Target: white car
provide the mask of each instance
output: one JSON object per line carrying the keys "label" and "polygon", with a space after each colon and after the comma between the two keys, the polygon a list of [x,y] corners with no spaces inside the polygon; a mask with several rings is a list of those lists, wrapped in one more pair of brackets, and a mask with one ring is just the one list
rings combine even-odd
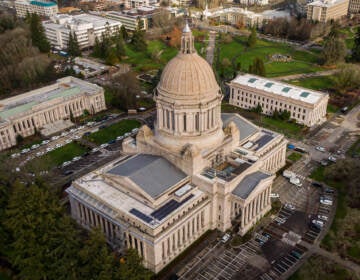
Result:
{"label": "white car", "polygon": [[45,140],[41,142],[41,145],[45,145],[49,143],[51,141],[47,140]]}
{"label": "white car", "polygon": [[59,136],[55,136],[51,137],[51,140],[53,141],[59,139]]}
{"label": "white car", "polygon": [[122,140],[124,137],[125,136],[119,136],[115,139],[118,141]]}
{"label": "white car", "polygon": [[328,216],[323,215],[319,215],[316,217],[320,220],[324,221],[328,221]]}
{"label": "white car", "polygon": [[99,147],[96,147],[92,149],[92,152],[96,152],[99,151]]}
{"label": "white car", "polygon": [[79,156],[75,157],[71,160],[74,162],[79,160],[82,158]]}
{"label": "white car", "polygon": [[335,163],[337,159],[333,156],[331,154],[328,158],[328,160]]}
{"label": "white car", "polygon": [[333,204],[334,203],[330,200],[326,199],[320,199],[320,203],[324,205],[332,206]]}
{"label": "white car", "polygon": [[109,146],[109,144],[107,143],[103,143],[105,144],[102,144],[101,143],[100,148],[105,148]]}
{"label": "white car", "polygon": [[49,147],[45,150],[48,152],[55,150],[54,149],[54,147]]}
{"label": "white car", "polygon": [[224,243],[226,243],[231,237],[232,236],[228,233],[227,233],[221,238],[221,242]]}
{"label": "white car", "polygon": [[72,133],[76,132],[76,129],[72,129],[71,128],[70,133]]}
{"label": "white car", "polygon": [[72,139],[68,139],[64,142],[67,144],[71,143],[73,140]]}
{"label": "white car", "polygon": [[66,132],[62,132],[61,135],[63,137],[68,135],[70,133]]}
{"label": "white car", "polygon": [[290,179],[290,183],[299,187],[303,186],[302,185],[302,184],[299,178],[297,177],[293,177],[291,178]]}
{"label": "white car", "polygon": [[36,153],[36,156],[39,157],[43,155],[45,153],[42,151],[40,151]]}
{"label": "white car", "polygon": [[289,203],[286,203],[284,207],[287,209],[294,211],[295,210],[295,206]]}
{"label": "white car", "polygon": [[21,154],[24,154],[30,151],[30,149],[26,148],[22,150],[21,149]]}
{"label": "white car", "polygon": [[67,166],[71,164],[71,161],[65,161],[67,162],[63,162],[62,166],[64,167]]}
{"label": "white car", "polygon": [[81,126],[76,129],[81,130],[85,128],[85,126]]}
{"label": "white car", "polygon": [[315,149],[321,152],[325,152],[327,150],[325,148],[321,146],[317,146]]}
{"label": "white car", "polygon": [[124,134],[124,137],[128,137],[132,134],[128,132]]}
{"label": "white car", "polygon": [[11,155],[11,158],[16,158],[20,156],[20,154],[19,153],[15,153]]}
{"label": "white car", "polygon": [[134,128],[133,130],[132,128],[132,133],[136,133],[140,130],[138,128]]}
{"label": "white car", "polygon": [[72,139],[77,140],[81,138],[81,136],[80,135],[76,135],[72,137]]}
{"label": "white car", "polygon": [[37,144],[35,144],[31,146],[31,149],[36,149],[41,145]]}
{"label": "white car", "polygon": [[59,143],[54,146],[57,148],[63,147],[62,146],[62,144]]}
{"label": "white car", "polygon": [[280,197],[278,193],[271,193],[270,196],[270,198],[279,198]]}
{"label": "white car", "polygon": [[312,220],[312,223],[321,227],[325,226],[324,225],[324,222],[319,220]]}
{"label": "white car", "polygon": [[91,126],[95,124],[95,122],[89,122],[85,125],[90,126]]}

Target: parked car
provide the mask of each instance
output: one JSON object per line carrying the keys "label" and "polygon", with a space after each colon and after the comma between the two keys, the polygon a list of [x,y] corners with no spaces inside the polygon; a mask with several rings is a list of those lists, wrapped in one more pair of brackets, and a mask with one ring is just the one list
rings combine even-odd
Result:
{"label": "parked car", "polygon": [[107,143],[109,144],[113,144],[117,141],[114,139],[112,140],[111,140]]}
{"label": "parked car", "polygon": [[292,144],[288,144],[287,147],[288,149],[292,150],[296,147]]}
{"label": "parked car", "polygon": [[323,166],[328,166],[329,165],[329,161],[326,159],[324,159],[320,161],[320,164]]}
{"label": "parked car", "polygon": [[290,179],[290,178],[295,177],[296,177],[296,174],[293,172],[289,170],[284,170],[282,174],[283,176]]}
{"label": "parked car", "polygon": [[107,143],[103,143],[105,144],[101,144],[100,147],[101,148],[105,148],[110,145]]}
{"label": "parked car", "polygon": [[286,209],[294,211],[295,210],[295,206],[289,203],[285,203],[285,206],[284,206]]}
{"label": "parked car", "polygon": [[335,163],[337,159],[333,156],[331,154],[328,158],[328,160]]}
{"label": "parked car", "polygon": [[320,220],[324,221],[328,221],[328,216],[322,215],[317,215],[317,218]]}
{"label": "parked car", "polygon": [[65,170],[63,174],[67,176],[72,174],[75,172],[72,170],[66,170],[66,172]]}
{"label": "parked car", "polygon": [[21,150],[21,154],[24,154],[29,152],[31,150],[28,148],[24,148],[26,149]]}
{"label": "parked car", "polygon": [[115,139],[118,141],[122,140],[124,137],[125,136],[119,136]]}
{"label": "parked car", "polygon": [[294,150],[301,153],[306,153],[307,152],[304,148],[300,147],[295,147]]}
{"label": "parked car", "polygon": [[335,193],[334,189],[330,188],[325,188],[324,192],[325,190],[325,194],[326,193],[332,194]]}
{"label": "parked car", "polygon": [[131,134],[128,132],[124,134],[124,137],[129,137]]}
{"label": "parked car", "polygon": [[324,147],[320,146],[316,146],[316,148],[315,149],[321,152],[325,152],[326,150]]}
{"label": "parked car", "polygon": [[320,188],[324,187],[323,186],[321,183],[314,181],[312,182],[312,186]]}
{"label": "parked car", "polygon": [[71,164],[71,161],[66,161],[62,163],[62,167],[65,167]]}
{"label": "parked car", "polygon": [[15,153],[11,155],[11,158],[16,158],[20,156],[20,153]]}
{"label": "parked car", "polygon": [[53,141],[59,139],[59,136],[55,136],[51,137],[51,140]]}
{"label": "parked car", "polygon": [[41,145],[37,144],[35,144],[31,146],[31,149],[36,149]]}
{"label": "parked car", "polygon": [[290,179],[290,183],[299,187],[303,186],[302,185],[302,184],[299,178],[297,177],[291,177]]}
{"label": "parked car", "polygon": [[312,224],[315,224],[321,227],[325,226],[324,225],[324,222],[319,220],[314,219],[313,221],[312,219]]}
{"label": "parked car", "polygon": [[280,197],[278,193],[271,193],[270,196],[270,198],[279,198]]}
{"label": "parked car", "polygon": [[226,243],[231,237],[232,236],[228,233],[227,233],[221,238],[221,242],[224,243]]}
{"label": "parked car", "polygon": [[334,203],[330,200],[324,198],[320,198],[320,203],[324,205],[332,206],[333,204]]}
{"label": "parked car", "polygon": [[79,156],[75,157],[71,160],[74,162],[79,160],[82,158]]}
{"label": "parked car", "polygon": [[45,145],[49,143],[51,141],[47,140],[43,140],[41,143],[41,145]]}

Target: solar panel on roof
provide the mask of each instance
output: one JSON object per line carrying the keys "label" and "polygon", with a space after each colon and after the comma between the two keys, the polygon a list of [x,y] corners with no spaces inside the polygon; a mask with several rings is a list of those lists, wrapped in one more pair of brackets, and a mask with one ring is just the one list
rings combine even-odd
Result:
{"label": "solar panel on roof", "polygon": [[255,78],[251,78],[247,81],[250,83],[254,83],[257,79]]}
{"label": "solar panel on roof", "polygon": [[138,210],[134,208],[132,208],[129,212],[142,220],[148,223],[149,223],[154,219],[146,215]]}
{"label": "solar panel on roof", "polygon": [[151,216],[158,220],[162,220],[163,219],[172,212],[176,209],[178,208],[193,197],[195,195],[191,194],[190,195],[180,202],[177,201],[173,199],[168,202],[164,205],[158,209],[151,213]]}
{"label": "solar panel on roof", "polygon": [[265,84],[265,87],[269,88],[273,85],[275,84],[271,82],[269,82]]}
{"label": "solar panel on roof", "polygon": [[307,92],[303,92],[300,94],[300,96],[305,98],[311,93]]}
{"label": "solar panel on roof", "polygon": [[284,87],[282,90],[282,92],[288,93],[291,89],[290,87]]}

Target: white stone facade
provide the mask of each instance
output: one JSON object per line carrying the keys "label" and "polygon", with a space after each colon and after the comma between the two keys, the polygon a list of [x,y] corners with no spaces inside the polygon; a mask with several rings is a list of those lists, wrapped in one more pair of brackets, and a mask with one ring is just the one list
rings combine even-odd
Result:
{"label": "white stone facade", "polygon": [[123,141],[123,152],[133,156],[120,158],[74,181],[67,191],[70,197],[72,216],[85,228],[100,227],[106,235],[109,242],[119,251],[130,247],[136,249],[144,261],[145,266],[156,273],[160,271],[204,233],[208,230],[217,229],[223,231],[230,229],[232,220],[236,220],[240,224],[239,234],[243,235],[271,208],[270,195],[275,172],[285,165],[285,158],[287,141],[284,136],[258,127],[236,114],[221,114],[220,108],[222,95],[210,65],[195,52],[194,39],[188,26],[185,26],[182,38],[181,51],[164,69],[154,97],[157,108],[157,118],[154,131],[144,125],[139,131],[135,140],[129,137]]}
{"label": "white stone facade", "polygon": [[38,131],[44,126],[60,120],[69,119],[71,112],[74,117],[81,116],[86,108],[92,114],[106,109],[103,89],[97,85],[89,83],[73,77],[68,77],[57,80],[55,84],[48,86],[6,99],[0,100],[0,151],[16,145],[16,136],[19,135],[26,137],[34,134],[36,130]]}
{"label": "white stone facade", "polygon": [[296,120],[297,123],[302,124],[309,127],[323,123],[326,119],[326,111],[329,97],[328,94],[307,89],[265,78],[253,75],[245,74],[247,75],[239,75],[229,83],[230,93],[229,103],[235,106],[245,109],[251,109],[256,108],[259,104],[262,108],[262,113],[271,116],[276,109],[278,112],[287,111],[291,113],[290,118]]}
{"label": "white stone facade", "polygon": [[54,16],[49,20],[43,22],[46,36],[52,46],[61,49],[67,49],[70,33],[75,34],[77,38],[80,48],[82,49],[93,46],[95,43],[95,38],[101,41],[103,32],[108,32],[110,36],[119,30],[122,24],[118,21],[110,19],[106,19],[102,17],[89,14],[67,15],[61,14]]}
{"label": "white stone facade", "polygon": [[332,20],[336,20],[347,15],[349,7],[349,0],[318,0],[311,3],[307,4],[307,19],[309,20],[316,21],[324,23]]}
{"label": "white stone facade", "polygon": [[34,13],[40,15],[40,16],[51,17],[57,14],[58,12],[58,7],[56,3],[49,1],[50,2],[44,1],[32,1],[20,0],[16,0],[15,3],[15,7],[17,16],[22,18],[26,17],[27,13],[32,14]]}

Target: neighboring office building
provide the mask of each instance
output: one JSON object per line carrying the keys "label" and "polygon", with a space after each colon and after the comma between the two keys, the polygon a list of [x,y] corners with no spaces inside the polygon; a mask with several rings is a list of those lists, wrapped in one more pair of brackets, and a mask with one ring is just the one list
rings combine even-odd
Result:
{"label": "neighboring office building", "polygon": [[307,4],[307,19],[309,20],[316,21],[324,23],[331,20],[336,20],[341,18],[347,15],[349,6],[349,0],[318,0],[311,3]]}
{"label": "neighboring office building", "polygon": [[257,14],[246,9],[234,7],[230,8],[220,9],[216,9],[214,12],[207,12],[207,17],[211,19],[211,18],[220,21],[218,22],[226,23],[234,25],[240,24],[244,26],[250,27],[255,26],[261,27],[262,26],[263,18],[261,14]]}
{"label": "neighboring office building", "polygon": [[360,12],[360,0],[350,0],[349,5],[348,13],[351,15],[359,14]]}
{"label": "neighboring office building", "polygon": [[155,14],[159,13],[159,9],[152,7],[139,7],[141,8],[134,9],[124,12],[110,11],[103,14],[105,17],[110,19],[120,21],[122,25],[124,25],[127,30],[133,31],[137,29],[144,30],[148,30],[152,25],[152,19]]}
{"label": "neighboring office building", "polygon": [[41,16],[50,17],[55,16],[58,12],[58,7],[57,3],[49,1],[34,1],[20,0],[16,0],[15,3],[15,7],[17,16],[23,18],[29,13],[30,14],[35,13]]}
{"label": "neighboring office building", "polygon": [[297,120],[296,122],[310,127],[314,125],[320,124],[326,121],[326,113],[329,96],[328,94],[319,92],[280,82],[248,74],[243,75],[239,75],[229,83],[230,91],[230,96],[229,103],[240,108],[249,109],[256,108],[259,104],[262,108],[262,113],[268,115],[272,115],[275,110],[281,112],[286,110],[291,113],[291,119]]}
{"label": "neighboring office building", "polygon": [[39,131],[45,126],[66,119],[70,119],[71,112],[74,117],[81,116],[86,108],[92,114],[106,109],[104,94],[104,90],[98,86],[73,77],[66,77],[58,80],[55,84],[41,88],[19,95],[6,99],[0,100],[0,151],[16,145],[16,136],[19,135],[26,137],[34,134],[36,130]]}
{"label": "neighboring office building", "polygon": [[215,229],[225,231],[232,227],[232,221],[236,220],[239,225],[239,232],[242,236],[271,209],[270,195],[275,172],[285,165],[286,148],[287,142],[283,135],[258,127],[236,114],[221,114],[221,103],[223,96],[217,83],[211,66],[196,53],[193,37],[190,28],[185,26],[181,42],[181,51],[164,68],[160,81],[155,91],[157,114],[154,131],[145,125],[139,130],[136,140],[130,137],[123,140],[123,151],[134,156],[120,158],[74,181],[67,191],[71,206],[71,213],[78,223],[87,229],[98,227],[103,231],[110,244],[120,251],[129,248],[134,248],[143,259],[146,267],[157,273],[173,260],[208,230]]}
{"label": "neighboring office building", "polygon": [[94,45],[96,36],[101,41],[102,33],[108,30],[110,35],[116,32],[121,28],[121,24],[119,21],[113,20],[90,14],[68,15],[60,14],[53,17],[49,20],[43,22],[43,24],[47,38],[52,46],[61,49],[67,49],[70,31],[71,32],[76,35],[80,48],[83,49]]}

